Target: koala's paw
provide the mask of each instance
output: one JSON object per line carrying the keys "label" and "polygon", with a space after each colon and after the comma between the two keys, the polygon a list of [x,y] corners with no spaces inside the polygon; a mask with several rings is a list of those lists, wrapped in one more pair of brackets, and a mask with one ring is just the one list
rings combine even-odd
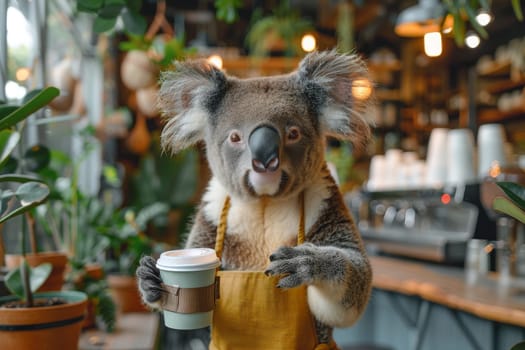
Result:
{"label": "koala's paw", "polygon": [[136,271],[136,275],[138,278],[138,284],[142,297],[143,301],[153,307],[159,307],[157,305],[161,298],[163,290],[161,283],[160,273],[156,265],[155,259],[150,256],[145,256],[141,258],[139,266]]}
{"label": "koala's paw", "polygon": [[303,285],[307,285],[324,282],[341,280],[345,278],[347,267],[347,260],[339,249],[330,247],[319,247],[309,243],[306,243],[295,247],[281,247],[270,256],[271,263],[265,273],[267,275],[280,275],[284,276],[278,282],[277,287],[282,288],[291,288]]}

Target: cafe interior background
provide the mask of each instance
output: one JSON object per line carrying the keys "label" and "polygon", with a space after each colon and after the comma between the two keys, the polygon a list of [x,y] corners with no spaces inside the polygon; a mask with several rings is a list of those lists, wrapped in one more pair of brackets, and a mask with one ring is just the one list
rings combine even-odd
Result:
{"label": "cafe interior background", "polygon": [[[176,60],[198,57],[207,59],[228,73],[242,78],[291,72],[309,51],[337,49],[342,52],[356,52],[366,60],[372,79],[358,81],[352,88],[353,97],[374,101],[367,116],[373,128],[373,139],[365,149],[328,139],[326,154],[367,247],[374,269],[374,293],[364,316],[353,328],[336,330],[336,339],[343,349],[508,349],[525,339],[525,233],[523,229],[523,190],[512,214],[494,209],[494,197],[513,198],[493,183],[503,180],[517,185],[525,183],[525,26],[522,1],[503,0],[485,1],[370,1],[318,0],[296,1],[222,0],[212,1],[96,0],[2,0],[0,8],[0,76],[0,108],[24,104],[26,94],[50,85],[60,89],[60,95],[26,120],[17,150],[9,157],[2,157],[2,174],[13,172],[30,174],[45,181],[52,192],[47,201],[14,220],[1,224],[0,265],[6,274],[23,247],[31,255],[65,254],[62,288],[85,291],[95,303],[83,327],[79,347],[89,349],[127,341],[131,333],[140,334],[138,348],[162,347],[167,341],[157,315],[137,306],[123,306],[124,296],[116,296],[128,279],[136,290],[133,273],[141,254],[155,254],[167,248],[181,247],[189,222],[209,176],[203,148],[199,146],[173,156],[160,151],[159,134],[163,124],[155,105],[159,73]],[[23,217],[30,217],[31,239],[16,233],[25,225]]]}

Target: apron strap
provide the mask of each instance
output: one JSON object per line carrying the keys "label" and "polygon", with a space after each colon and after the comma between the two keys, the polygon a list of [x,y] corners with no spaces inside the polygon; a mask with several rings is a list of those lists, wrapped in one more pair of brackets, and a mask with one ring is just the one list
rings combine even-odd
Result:
{"label": "apron strap", "polygon": [[[219,221],[217,228],[215,248],[216,254],[219,259],[222,259],[222,255],[225,237],[227,229],[227,221],[229,210],[231,206],[231,200],[229,196],[227,196],[223,205],[220,216]],[[300,217],[297,238],[297,245],[301,244],[305,242],[305,208],[304,191],[302,191],[299,196],[300,212]]]}
{"label": "apron strap", "polygon": [[215,249],[217,257],[221,260],[222,258],[222,253],[224,244],[224,240],[227,228],[227,219],[229,211],[231,205],[231,201],[229,196],[227,196],[223,205],[223,207],[220,215],[219,224],[217,227],[216,241],[215,245]]}
{"label": "apron strap", "polygon": [[299,196],[300,210],[300,217],[298,231],[297,240],[297,244],[299,245],[304,243],[305,241],[305,208],[304,191],[302,191]]}

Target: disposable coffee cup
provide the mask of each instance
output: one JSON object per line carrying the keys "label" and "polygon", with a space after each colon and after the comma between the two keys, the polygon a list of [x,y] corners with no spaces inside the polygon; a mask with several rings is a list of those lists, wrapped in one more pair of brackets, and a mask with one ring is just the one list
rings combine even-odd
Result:
{"label": "disposable coffee cup", "polygon": [[203,328],[209,326],[212,320],[215,294],[215,283],[216,269],[221,264],[213,249],[205,248],[190,248],[163,252],[157,262],[156,266],[160,271],[160,275],[164,285],[164,289],[168,291],[163,297],[162,306],[165,326],[170,328],[184,330]]}

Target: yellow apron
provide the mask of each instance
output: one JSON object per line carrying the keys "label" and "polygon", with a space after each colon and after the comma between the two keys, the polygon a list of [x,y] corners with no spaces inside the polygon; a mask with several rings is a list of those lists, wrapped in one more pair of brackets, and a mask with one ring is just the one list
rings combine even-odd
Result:
{"label": "yellow apron", "polygon": [[[306,286],[299,287],[285,290],[277,288],[278,277],[269,277],[258,271],[217,271],[220,278],[220,297],[217,301],[213,316],[213,321],[211,329],[211,341],[209,349],[216,350],[337,350],[336,343],[324,344],[318,343],[314,321],[307,302]],[[225,202],[217,232],[215,250],[221,259],[224,242],[230,201],[228,197]],[[301,244],[304,240],[304,200],[301,194],[301,216],[297,243]]]}

